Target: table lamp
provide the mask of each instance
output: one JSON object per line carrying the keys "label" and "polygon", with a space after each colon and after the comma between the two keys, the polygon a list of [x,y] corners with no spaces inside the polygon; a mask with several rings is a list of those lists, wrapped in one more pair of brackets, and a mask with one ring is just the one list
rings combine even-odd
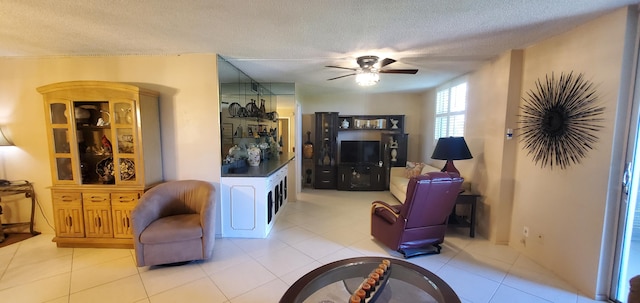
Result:
{"label": "table lamp", "polygon": [[8,139],[7,138],[4,134],[0,128],[0,146],[14,146],[14,144]]}
{"label": "table lamp", "polygon": [[0,178],[0,186],[5,185],[9,182],[5,180],[6,176],[4,154],[3,146],[14,146],[13,142],[12,142],[8,139],[7,138],[2,131],[1,127],[0,130],[0,167],[2,175],[2,178]]}
{"label": "table lamp", "polygon": [[446,160],[446,164],[441,171],[444,172],[454,172],[460,174],[456,167],[455,167],[452,160],[460,160],[469,159],[473,158],[467,145],[463,137],[443,137],[439,138],[431,158],[441,160]]}

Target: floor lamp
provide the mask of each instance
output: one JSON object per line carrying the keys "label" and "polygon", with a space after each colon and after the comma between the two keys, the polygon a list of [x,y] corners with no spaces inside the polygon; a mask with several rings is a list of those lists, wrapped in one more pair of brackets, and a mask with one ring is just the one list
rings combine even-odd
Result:
{"label": "floor lamp", "polygon": [[446,160],[446,164],[441,171],[444,172],[454,172],[460,175],[460,173],[453,163],[453,160],[458,160],[471,159],[473,158],[467,145],[463,137],[443,137],[439,138],[431,158],[441,160]]}

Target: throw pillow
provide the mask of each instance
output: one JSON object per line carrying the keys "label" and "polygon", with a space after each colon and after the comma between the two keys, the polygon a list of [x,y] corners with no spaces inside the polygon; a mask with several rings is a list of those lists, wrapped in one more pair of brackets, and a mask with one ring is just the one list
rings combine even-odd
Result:
{"label": "throw pillow", "polygon": [[414,162],[408,161],[406,162],[405,173],[405,177],[407,178],[411,178],[419,175],[421,172],[425,164],[420,162]]}

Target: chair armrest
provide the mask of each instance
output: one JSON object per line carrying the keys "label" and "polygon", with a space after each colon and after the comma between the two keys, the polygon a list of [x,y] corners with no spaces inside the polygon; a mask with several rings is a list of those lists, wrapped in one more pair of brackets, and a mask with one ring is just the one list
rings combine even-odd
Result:
{"label": "chair armrest", "polygon": [[399,207],[403,205],[392,205],[387,203],[383,201],[375,201],[373,202],[372,203],[372,212],[373,212],[375,208],[380,207],[386,208],[387,209],[393,213],[397,215],[399,215],[400,211]]}
{"label": "chair armrest", "polygon": [[398,217],[400,216],[400,212],[398,207],[395,207],[385,202],[381,201],[374,201],[372,204],[372,210],[371,208],[372,215],[375,215],[383,219],[389,223],[392,224],[396,222]]}

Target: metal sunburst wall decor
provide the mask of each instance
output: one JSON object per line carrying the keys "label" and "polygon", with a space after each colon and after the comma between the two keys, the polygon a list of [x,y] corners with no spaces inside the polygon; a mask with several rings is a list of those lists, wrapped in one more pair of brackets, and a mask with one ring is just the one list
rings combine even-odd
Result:
{"label": "metal sunburst wall decor", "polygon": [[536,82],[536,88],[527,92],[527,97],[523,99],[522,112],[519,116],[518,124],[520,125],[521,137],[520,141],[525,143],[523,149],[529,150],[527,155],[532,155],[535,165],[540,164],[544,169],[548,164],[552,170],[555,165],[564,169],[573,163],[577,165],[598,140],[596,133],[604,126],[600,125],[604,108],[597,105],[597,97],[592,83],[584,79],[584,74],[579,74],[576,78],[572,72],[567,75],[561,72],[560,79],[555,79],[553,72],[550,78],[547,74],[544,84],[539,78]]}

